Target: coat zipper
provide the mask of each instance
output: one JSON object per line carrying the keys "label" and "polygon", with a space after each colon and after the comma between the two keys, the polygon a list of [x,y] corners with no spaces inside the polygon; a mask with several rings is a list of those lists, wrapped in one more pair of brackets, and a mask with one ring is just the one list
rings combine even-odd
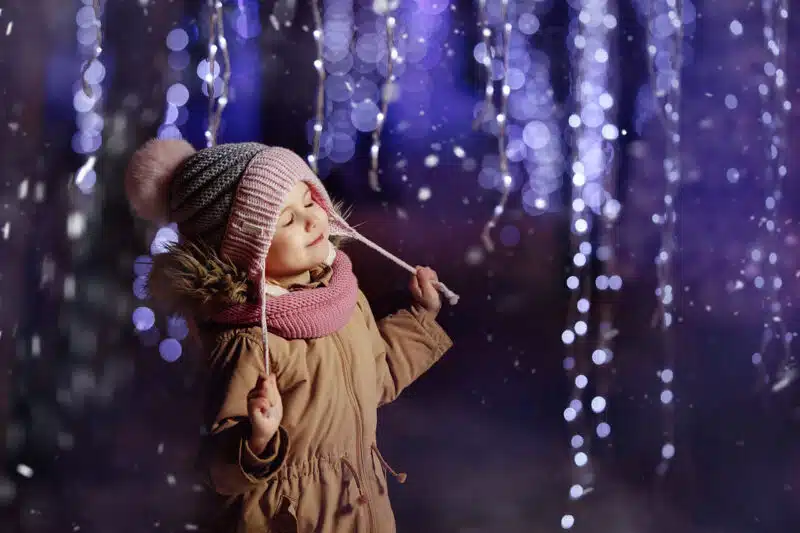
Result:
{"label": "coat zipper", "polygon": [[[345,384],[353,406],[357,422],[358,437],[357,456],[358,465],[361,475],[366,471],[366,465],[364,461],[364,456],[362,448],[364,444],[363,424],[359,407],[358,400],[355,394],[351,379],[347,371],[347,364],[349,361],[345,360],[346,354],[344,346],[338,333],[334,333],[333,336],[335,338],[341,354],[341,359],[344,365],[342,372],[345,379]],[[370,499],[370,492],[368,484],[364,483],[363,487],[370,527],[370,531],[377,531],[375,523],[375,519]]]}

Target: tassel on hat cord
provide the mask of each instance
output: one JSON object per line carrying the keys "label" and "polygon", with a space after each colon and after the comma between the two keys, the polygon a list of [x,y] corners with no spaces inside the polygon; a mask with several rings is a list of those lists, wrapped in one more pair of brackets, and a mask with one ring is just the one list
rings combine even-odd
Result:
{"label": "tassel on hat cord", "polygon": [[[406,270],[412,274],[416,274],[417,270],[409,264],[371,241],[357,232],[353,230],[350,236],[385,256],[387,258]],[[437,284],[437,288],[445,297],[448,301],[450,305],[456,305],[458,302],[460,297],[446,286],[445,284],[439,281]]]}

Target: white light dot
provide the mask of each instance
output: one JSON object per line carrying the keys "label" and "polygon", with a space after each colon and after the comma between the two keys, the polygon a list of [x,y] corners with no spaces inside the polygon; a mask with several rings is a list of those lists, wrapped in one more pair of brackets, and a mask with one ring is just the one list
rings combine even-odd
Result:
{"label": "white light dot", "polygon": [[671,390],[663,390],[660,396],[660,399],[663,404],[668,404],[672,402],[673,398],[673,394]]}
{"label": "white light dot", "polygon": [[596,430],[597,437],[602,439],[608,437],[611,432],[611,428],[609,424],[605,422],[601,422],[601,423],[597,425]]}
{"label": "white light dot", "polygon": [[665,443],[662,448],[661,454],[664,459],[671,459],[675,454],[675,448],[673,444],[669,443]]}
{"label": "white light dot", "polygon": [[433,168],[437,166],[439,162],[439,156],[436,154],[431,154],[427,156],[426,156],[424,160],[424,163],[427,168]]}
{"label": "white light dot", "polygon": [[591,402],[591,407],[594,413],[600,413],[605,410],[606,406],[606,399],[600,396],[596,396],[598,397],[593,398]]}
{"label": "white light dot", "polygon": [[34,473],[33,469],[27,465],[21,463],[17,465],[16,470],[18,474],[26,478],[32,478]]}
{"label": "white light dot", "polygon": [[592,355],[592,360],[595,365],[601,365],[605,363],[607,359],[606,351],[601,349],[596,349]]}
{"label": "white light dot", "polygon": [[72,212],[67,219],[67,236],[71,239],[75,240],[81,237],[85,231],[87,226],[85,214],[78,212]]}

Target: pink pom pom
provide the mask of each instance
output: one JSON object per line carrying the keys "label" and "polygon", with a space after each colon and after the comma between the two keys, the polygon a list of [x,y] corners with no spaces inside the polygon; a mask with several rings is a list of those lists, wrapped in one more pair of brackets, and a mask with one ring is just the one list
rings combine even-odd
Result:
{"label": "pink pom pom", "polygon": [[169,220],[169,208],[168,201],[170,184],[175,170],[189,157],[196,152],[187,141],[170,139],[160,140],[156,139],[148,142],[135,152],[127,168],[125,179],[125,189],[130,204],[135,213],[141,218],[151,222],[164,223]]}

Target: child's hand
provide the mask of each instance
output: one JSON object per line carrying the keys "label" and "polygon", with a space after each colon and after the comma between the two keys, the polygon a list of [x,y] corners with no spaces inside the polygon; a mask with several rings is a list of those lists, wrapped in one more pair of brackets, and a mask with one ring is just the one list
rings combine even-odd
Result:
{"label": "child's hand", "polygon": [[275,375],[271,374],[268,378],[259,377],[256,385],[248,394],[248,414],[251,425],[251,435],[249,439],[250,448],[256,455],[260,455],[266,448],[270,441],[276,433],[282,420],[283,412],[282,401],[276,383]]}
{"label": "child's hand", "polygon": [[442,306],[441,300],[437,286],[438,281],[438,277],[435,271],[427,267],[417,267],[417,272],[411,279],[409,287],[414,299],[414,305],[428,313],[434,318],[437,316]]}

